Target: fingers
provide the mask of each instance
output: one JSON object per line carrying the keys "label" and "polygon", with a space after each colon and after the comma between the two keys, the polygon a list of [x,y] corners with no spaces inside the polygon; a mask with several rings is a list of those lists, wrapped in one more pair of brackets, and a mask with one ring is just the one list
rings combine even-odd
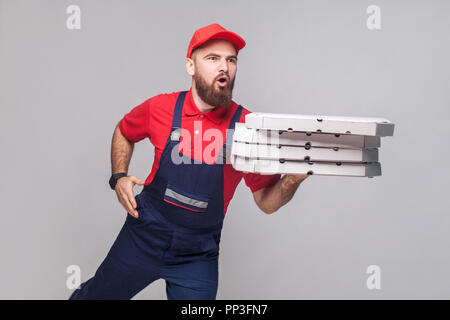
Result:
{"label": "fingers", "polygon": [[126,196],[128,207],[132,206],[131,207],[131,212],[128,209],[127,211],[131,213],[136,219],[137,218],[139,217],[138,211],[136,210],[137,206],[137,204],[134,196],[133,193],[127,193]]}
{"label": "fingers", "polygon": [[126,195],[128,200],[131,205],[133,210],[136,209],[137,205],[135,198],[132,192],[131,193],[127,193]]}
{"label": "fingers", "polygon": [[137,203],[133,193],[133,186],[136,184],[140,185],[144,185],[146,183],[140,179],[135,176],[128,176],[126,177],[120,178],[117,182],[115,189],[118,197],[119,201],[128,213],[137,219],[139,216],[137,209]]}
{"label": "fingers", "polygon": [[136,209],[136,201],[130,199],[134,199],[134,196],[132,194],[131,196],[127,195],[125,199],[126,208],[125,206],[125,208],[128,212],[130,214],[137,219],[138,217],[139,219],[139,214]]}
{"label": "fingers", "polygon": [[134,217],[134,218],[138,218],[140,216],[130,200],[128,195],[123,195],[121,200],[120,201],[122,205],[128,213]]}
{"label": "fingers", "polygon": [[136,210],[137,206],[137,204],[134,196],[132,190],[132,188],[128,190],[121,186],[116,186],[116,188],[115,188],[117,196],[119,200],[119,201],[127,212],[134,217],[137,218],[139,217],[138,211]]}

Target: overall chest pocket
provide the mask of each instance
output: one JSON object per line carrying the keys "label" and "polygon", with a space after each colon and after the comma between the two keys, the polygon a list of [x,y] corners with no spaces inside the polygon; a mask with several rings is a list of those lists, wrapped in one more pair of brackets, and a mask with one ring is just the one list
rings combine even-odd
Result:
{"label": "overall chest pocket", "polygon": [[210,198],[209,196],[203,194],[203,195],[197,193],[193,194],[173,185],[174,184],[168,184],[165,191],[164,197],[164,201],[191,211],[198,212],[206,212]]}

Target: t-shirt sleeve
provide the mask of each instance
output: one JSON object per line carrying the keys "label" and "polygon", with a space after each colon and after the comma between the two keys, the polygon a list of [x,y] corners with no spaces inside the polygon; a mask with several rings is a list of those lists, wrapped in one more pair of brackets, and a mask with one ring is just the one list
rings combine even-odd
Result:
{"label": "t-shirt sleeve", "polygon": [[135,107],[120,120],[119,125],[120,130],[123,136],[132,142],[137,142],[145,138],[150,137],[149,131],[150,125],[149,123],[150,119],[150,99],[146,100],[146,101]]}
{"label": "t-shirt sleeve", "polygon": [[257,191],[263,188],[269,187],[273,185],[277,182],[278,182],[281,177],[281,174],[265,175],[254,173],[244,173],[244,180],[246,185],[251,189],[252,193]]}

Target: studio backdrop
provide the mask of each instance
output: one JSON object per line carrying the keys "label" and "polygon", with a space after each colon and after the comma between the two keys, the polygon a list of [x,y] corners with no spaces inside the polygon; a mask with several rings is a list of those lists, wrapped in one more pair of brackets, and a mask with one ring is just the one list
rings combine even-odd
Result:
{"label": "studio backdrop", "polygon": [[[249,188],[241,181],[226,213],[220,251],[218,299],[447,299],[450,295],[449,141],[450,95],[449,1],[326,0],[294,1],[228,1],[0,0],[0,124],[2,221],[0,225],[0,299],[67,299],[73,291],[71,285],[74,272],[80,272],[81,281],[89,280],[107,253],[128,215],[107,183],[111,173],[111,139],[116,125],[125,114],[147,99],[158,94],[189,90],[192,81],[185,68],[186,51],[193,31],[214,22],[243,36],[248,45],[240,52],[233,99],[251,111],[387,118],[395,123],[394,137],[383,138],[380,154],[383,176],[371,178],[311,176],[301,184],[293,199],[274,214],[266,215],[256,206]],[[128,172],[144,180],[149,173],[153,162],[153,145],[146,139],[136,143]],[[164,280],[158,280],[137,295],[134,299],[166,299]],[[133,193],[138,194],[142,187],[136,186]]]}

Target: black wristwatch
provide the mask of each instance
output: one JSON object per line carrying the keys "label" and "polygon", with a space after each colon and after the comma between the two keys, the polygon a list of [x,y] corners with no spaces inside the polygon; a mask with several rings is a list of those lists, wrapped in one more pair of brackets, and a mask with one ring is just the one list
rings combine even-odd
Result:
{"label": "black wristwatch", "polygon": [[123,172],[119,173],[113,174],[112,175],[109,181],[109,184],[112,190],[115,190],[115,187],[119,178],[121,178],[127,176],[127,173]]}

